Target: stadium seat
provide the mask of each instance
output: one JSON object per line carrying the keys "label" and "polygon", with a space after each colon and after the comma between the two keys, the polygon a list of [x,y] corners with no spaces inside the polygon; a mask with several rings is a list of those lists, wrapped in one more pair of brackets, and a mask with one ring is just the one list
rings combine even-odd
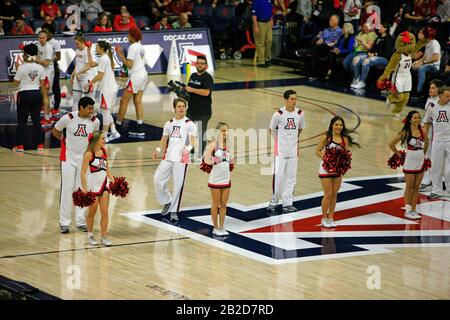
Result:
{"label": "stadium seat", "polygon": [[198,5],[193,8],[192,14],[192,18],[193,26],[196,27],[208,27],[209,25],[209,19],[213,16],[212,11],[212,6],[202,5]]}
{"label": "stadium seat", "polygon": [[20,9],[21,9],[25,16],[26,21],[29,22],[34,20],[35,18],[35,14],[34,7],[30,5],[20,5]]}

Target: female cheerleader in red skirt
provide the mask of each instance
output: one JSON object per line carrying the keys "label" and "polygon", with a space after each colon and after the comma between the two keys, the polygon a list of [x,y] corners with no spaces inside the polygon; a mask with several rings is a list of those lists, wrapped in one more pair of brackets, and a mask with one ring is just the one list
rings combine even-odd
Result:
{"label": "female cheerleader in red skirt", "polygon": [[218,236],[226,236],[230,234],[224,229],[224,224],[227,207],[227,202],[229,197],[231,184],[230,166],[234,165],[233,159],[228,147],[227,139],[229,126],[223,122],[219,122],[216,127],[218,131],[217,137],[206,146],[203,158],[204,162],[209,165],[212,165],[212,169],[209,176],[208,185],[211,191],[212,200],[211,213],[212,221],[214,226],[213,235]]}
{"label": "female cheerleader in red skirt", "polygon": [[416,206],[418,198],[419,189],[425,170],[425,154],[429,145],[429,138],[420,125],[421,121],[421,117],[418,111],[413,110],[409,112],[404,121],[404,125],[401,131],[393,138],[389,144],[390,149],[400,157],[400,154],[396,147],[396,144],[401,141],[401,144],[407,147],[405,160],[403,166],[403,171],[405,175],[405,183],[406,185],[404,194],[405,208],[406,206],[405,217],[411,219],[421,219],[420,215],[416,211]]}
{"label": "female cheerleader in red skirt", "polygon": [[326,149],[343,148],[347,150],[352,147],[361,147],[358,143],[354,142],[347,129],[343,118],[339,116],[335,116],[331,121],[327,132],[321,136],[319,143],[316,148],[316,155],[322,160],[319,169],[319,175],[323,187],[324,193],[322,201],[322,215],[321,226],[328,228],[335,228],[337,226],[333,218],[337,200],[337,195],[342,182],[342,177],[340,173],[328,173],[323,167],[323,161]]}
{"label": "female cheerleader in red skirt", "polygon": [[114,181],[114,178],[110,172],[107,160],[107,155],[105,147],[105,134],[100,131],[95,131],[89,138],[89,143],[83,158],[83,162],[81,172],[81,182],[83,192],[93,192],[96,196],[95,202],[89,207],[89,211],[86,219],[88,234],[88,241],[90,245],[97,245],[98,243],[93,234],[93,228],[94,218],[97,211],[97,207],[100,205],[101,218],[100,222],[101,234],[101,244],[108,246],[112,245],[112,242],[106,238],[108,229],[109,219],[108,207],[109,205],[109,190],[107,186],[107,180]]}

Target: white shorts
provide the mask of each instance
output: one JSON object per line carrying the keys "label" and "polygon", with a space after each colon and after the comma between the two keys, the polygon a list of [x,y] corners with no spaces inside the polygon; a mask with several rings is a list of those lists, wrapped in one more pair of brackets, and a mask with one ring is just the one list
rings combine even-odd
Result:
{"label": "white shorts", "polygon": [[403,172],[406,173],[420,173],[424,172],[424,162],[425,156],[423,150],[407,150],[405,159],[403,167]]}
{"label": "white shorts", "polygon": [[225,161],[215,165],[213,165],[213,167],[210,173],[208,182],[208,186],[211,188],[226,188],[231,187],[231,179],[230,174],[229,163]]}
{"label": "white shorts", "polygon": [[127,91],[127,92],[131,93],[136,94],[140,91],[144,91],[144,90],[146,86],[148,77],[147,75],[143,76],[137,76],[131,75],[128,80],[126,85]]}
{"label": "white shorts", "polygon": [[94,83],[94,86],[89,91],[85,89],[91,79],[88,79],[79,81],[76,79],[74,79],[73,84],[72,91],[79,92],[90,96],[94,94],[95,94],[96,85]]}
{"label": "white shorts", "polygon": [[115,107],[116,98],[117,94],[117,91],[113,91],[115,92],[100,92],[99,103],[100,108],[103,109],[108,110],[113,113],[116,108]]}
{"label": "white shorts", "polygon": [[47,73],[44,82],[45,80],[45,84],[48,91],[48,94],[52,94],[53,93],[52,90],[54,78],[54,71]]}

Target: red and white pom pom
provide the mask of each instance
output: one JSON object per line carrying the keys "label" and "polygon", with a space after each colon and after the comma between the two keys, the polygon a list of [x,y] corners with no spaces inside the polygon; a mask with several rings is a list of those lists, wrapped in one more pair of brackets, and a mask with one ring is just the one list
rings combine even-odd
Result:
{"label": "red and white pom pom", "polygon": [[117,196],[115,197],[120,197],[124,198],[129,192],[128,182],[125,179],[125,177],[115,177],[113,182],[109,182],[109,189],[112,195]]}
{"label": "red and white pom pom", "polygon": [[203,158],[202,161],[200,165],[200,170],[209,174],[210,173],[212,169],[212,165],[207,164],[204,160]]}
{"label": "red and white pom pom", "polygon": [[327,148],[323,157],[323,162],[322,167],[330,174],[342,175],[347,173],[347,171],[351,168],[351,164],[352,156],[351,152],[345,149],[341,148],[329,148],[328,150]]}
{"label": "red and white pom pom", "polygon": [[406,154],[406,152],[402,150],[398,152],[402,155],[400,157],[396,154],[394,154],[389,158],[387,162],[388,166],[392,169],[396,169],[401,166],[403,166],[405,160]]}
{"label": "red and white pom pom", "polygon": [[430,159],[428,158],[427,157],[424,161],[424,170],[426,171],[432,167],[432,163]]}
{"label": "red and white pom pom", "polygon": [[19,48],[20,50],[24,50],[25,45],[26,44],[22,43],[20,45],[19,43]]}
{"label": "red and white pom pom", "polygon": [[91,47],[92,45],[92,41],[87,41],[89,40],[85,41],[85,45],[88,47]]}
{"label": "red and white pom pom", "polygon": [[96,196],[94,193],[90,192],[83,192],[80,187],[77,190],[73,192],[72,196],[74,205],[80,207],[88,207],[92,205],[95,202]]}

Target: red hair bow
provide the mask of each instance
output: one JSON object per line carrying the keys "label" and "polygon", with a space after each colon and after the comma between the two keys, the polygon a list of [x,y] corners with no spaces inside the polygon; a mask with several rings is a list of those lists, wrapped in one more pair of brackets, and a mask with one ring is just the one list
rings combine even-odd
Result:
{"label": "red hair bow", "polygon": [[91,132],[88,136],[88,140],[90,143],[91,139],[92,141],[93,135]]}
{"label": "red hair bow", "polygon": [[411,39],[410,35],[408,31],[405,31],[400,34],[401,38],[401,41],[405,43],[411,43]]}

